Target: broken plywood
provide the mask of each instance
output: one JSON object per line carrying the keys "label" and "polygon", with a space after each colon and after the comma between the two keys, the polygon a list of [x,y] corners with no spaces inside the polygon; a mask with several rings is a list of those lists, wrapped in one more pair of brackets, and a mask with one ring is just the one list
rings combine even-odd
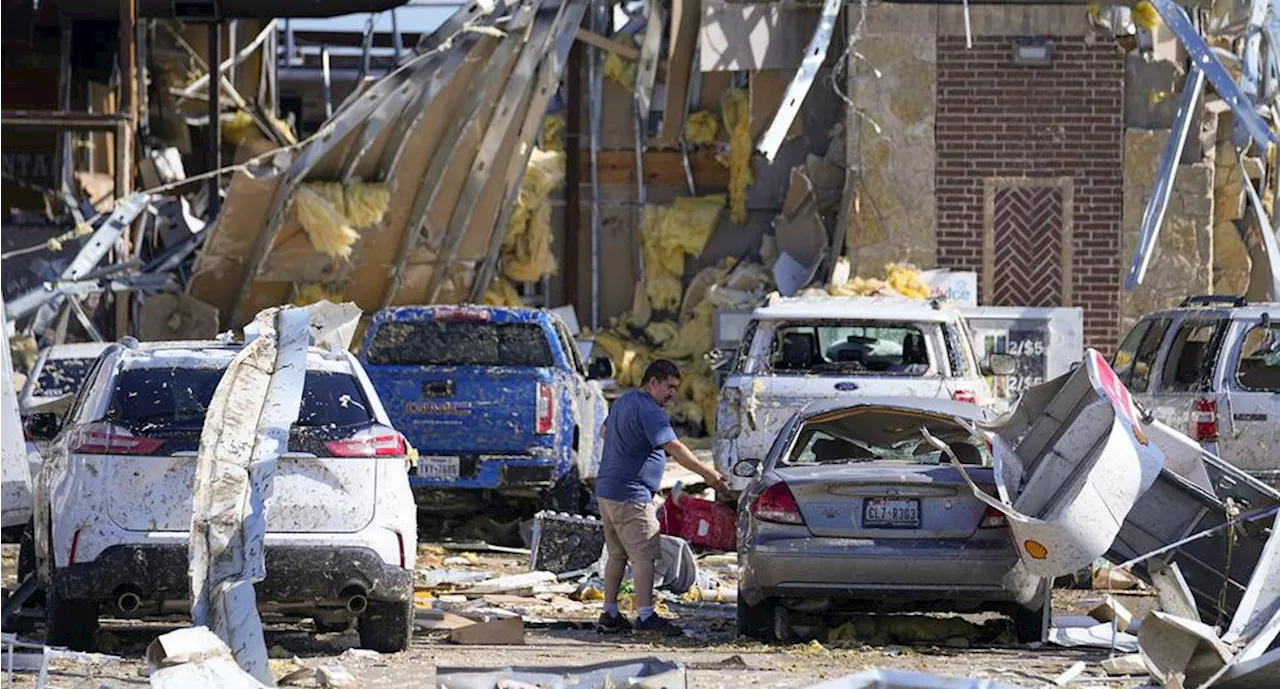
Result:
{"label": "broken plywood", "polygon": [[525,629],[523,619],[518,617],[493,621],[477,623],[451,631],[449,638],[450,642],[457,644],[480,645],[523,645],[525,641]]}

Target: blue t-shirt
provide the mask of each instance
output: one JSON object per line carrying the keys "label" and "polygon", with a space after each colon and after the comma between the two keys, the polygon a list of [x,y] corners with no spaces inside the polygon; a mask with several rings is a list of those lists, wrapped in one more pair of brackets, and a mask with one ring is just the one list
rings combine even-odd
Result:
{"label": "blue t-shirt", "polygon": [[612,403],[605,425],[605,433],[601,463],[596,482],[597,497],[622,502],[650,502],[658,491],[665,467],[666,455],[662,446],[677,438],[666,414],[653,398],[644,391],[633,391],[623,395]]}

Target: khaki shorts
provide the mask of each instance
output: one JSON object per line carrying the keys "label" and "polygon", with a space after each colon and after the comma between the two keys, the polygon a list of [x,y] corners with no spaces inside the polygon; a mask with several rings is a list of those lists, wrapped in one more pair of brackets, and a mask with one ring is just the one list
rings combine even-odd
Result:
{"label": "khaki shorts", "polygon": [[620,502],[599,498],[598,503],[604,527],[604,531],[609,559],[619,558],[633,562],[656,561],[660,556],[660,538],[659,525],[656,514],[656,508],[652,502],[646,503]]}

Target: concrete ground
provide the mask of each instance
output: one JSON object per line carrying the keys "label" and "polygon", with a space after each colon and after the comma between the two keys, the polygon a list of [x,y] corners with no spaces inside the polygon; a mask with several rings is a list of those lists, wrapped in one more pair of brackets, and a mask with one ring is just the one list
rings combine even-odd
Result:
{"label": "concrete ground", "polygon": [[[277,680],[301,668],[341,665],[366,689],[435,687],[436,667],[571,666],[645,658],[680,661],[688,669],[688,686],[695,689],[728,689],[742,686],[796,688],[874,668],[910,670],[962,677],[982,677],[1021,687],[1051,686],[1054,679],[1080,661],[1086,664],[1084,672],[1071,686],[1137,687],[1145,685],[1145,678],[1106,678],[1097,664],[1108,656],[1108,651],[1020,646],[1001,632],[1003,621],[994,616],[916,616],[908,641],[895,637],[903,631],[876,631],[866,640],[808,640],[782,646],[735,639],[733,604],[669,602],[669,612],[686,628],[686,637],[669,640],[595,633],[589,624],[599,613],[599,602],[570,600],[564,596],[544,596],[546,607],[525,611],[529,622],[524,646],[464,646],[448,643],[444,633],[419,630],[409,651],[388,656],[355,651],[358,641],[354,633],[314,634],[301,625],[268,622],[266,638]],[[142,623],[104,619],[100,648],[125,660],[95,665],[58,662],[48,687],[147,687],[145,648],[158,635],[183,625],[181,620]],[[518,555],[484,553],[466,556],[469,568],[508,574],[522,571],[524,559]],[[1055,613],[1082,614],[1102,599],[1103,593],[1090,591],[1057,591]],[[13,585],[17,546],[5,545],[1,552],[4,585]],[[1139,614],[1152,606],[1151,597],[1125,595],[1122,602]],[[5,676],[3,686],[35,686],[34,674]],[[436,549],[424,548],[426,563],[434,565]],[[310,675],[296,686],[318,686]]]}

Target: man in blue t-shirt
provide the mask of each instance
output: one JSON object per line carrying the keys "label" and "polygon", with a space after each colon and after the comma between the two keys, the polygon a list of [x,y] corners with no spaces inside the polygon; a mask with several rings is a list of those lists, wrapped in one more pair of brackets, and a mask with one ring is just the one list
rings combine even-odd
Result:
{"label": "man in blue t-shirt", "polygon": [[609,555],[605,572],[604,611],[599,622],[600,631],[624,631],[633,626],[618,610],[618,596],[628,559],[632,567],[638,611],[635,630],[673,635],[682,633],[678,627],[654,613],[652,604],[655,562],[660,556],[659,526],[653,498],[659,489],[668,454],[681,465],[702,477],[722,495],[728,491],[722,475],[713,468],[702,464],[677,437],[663,408],[675,396],[681,379],[676,364],[666,360],[656,360],[646,368],[639,389],[627,393],[613,402],[602,431],[604,441],[601,464],[596,481],[596,492]]}

